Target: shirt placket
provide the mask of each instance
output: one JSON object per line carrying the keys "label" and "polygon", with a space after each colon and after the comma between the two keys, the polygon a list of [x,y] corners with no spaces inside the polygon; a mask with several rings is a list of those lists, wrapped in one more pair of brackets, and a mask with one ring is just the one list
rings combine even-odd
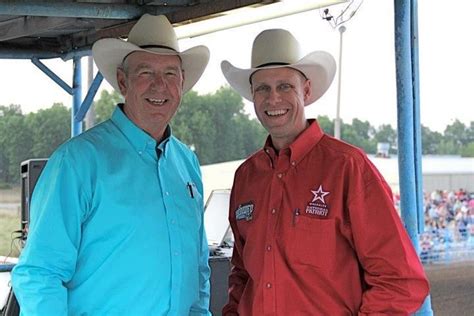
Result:
{"label": "shirt placket", "polygon": [[170,314],[176,314],[179,307],[180,291],[180,285],[182,281],[181,266],[182,268],[182,248],[178,225],[177,212],[173,211],[175,205],[169,189],[169,184],[167,183],[167,179],[175,179],[174,175],[172,174],[173,166],[170,166],[162,150],[157,147],[157,173],[162,191],[163,198],[165,209],[165,214],[167,222],[170,246],[171,266],[171,279]]}
{"label": "shirt placket", "polygon": [[281,157],[275,157],[273,161],[273,172],[271,184],[270,196],[269,213],[267,223],[264,250],[264,276],[263,303],[264,315],[276,315],[276,298],[277,288],[275,263],[276,239],[276,231],[278,220],[282,216],[283,208],[284,185],[286,173],[289,165],[289,157],[285,154],[281,154]]}

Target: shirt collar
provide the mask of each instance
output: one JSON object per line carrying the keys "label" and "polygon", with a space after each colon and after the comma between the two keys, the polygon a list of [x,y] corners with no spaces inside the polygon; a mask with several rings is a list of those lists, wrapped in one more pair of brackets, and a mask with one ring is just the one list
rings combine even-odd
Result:
{"label": "shirt collar", "polygon": [[166,146],[171,136],[171,129],[169,125],[167,127],[164,133],[163,139],[158,145],[156,140],[143,130],[136,125],[127,117],[123,111],[123,104],[118,104],[113,113],[111,117],[111,120],[125,136],[129,141],[138,153],[140,154],[148,150],[153,150],[154,152],[157,147],[166,157]]}
{"label": "shirt collar", "polygon": [[[294,165],[298,164],[322,138],[324,134],[318,123],[315,119],[309,119],[308,121],[309,125],[296,139],[289,147],[291,164]],[[277,154],[276,153],[269,135],[264,146],[264,151],[268,154],[273,162],[273,155]]]}

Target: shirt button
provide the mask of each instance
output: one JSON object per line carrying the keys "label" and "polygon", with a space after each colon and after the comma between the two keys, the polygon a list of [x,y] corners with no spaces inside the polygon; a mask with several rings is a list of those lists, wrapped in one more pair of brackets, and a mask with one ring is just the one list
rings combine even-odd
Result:
{"label": "shirt button", "polygon": [[177,256],[180,254],[178,252],[174,252],[174,255]]}
{"label": "shirt button", "polygon": [[171,220],[171,224],[176,224],[176,222],[173,218],[173,220]]}
{"label": "shirt button", "polygon": [[271,245],[267,245],[266,249],[267,251],[271,251],[272,248]]}
{"label": "shirt button", "polygon": [[169,196],[169,192],[167,190],[165,193],[166,196]]}
{"label": "shirt button", "polygon": [[275,214],[276,213],[276,209],[274,207],[271,211],[272,214]]}
{"label": "shirt button", "polygon": [[142,155],[143,152],[142,151],[138,151],[139,155]]}
{"label": "shirt button", "polygon": [[277,177],[281,179],[283,175],[284,174],[281,173],[277,174]]}
{"label": "shirt button", "polygon": [[269,149],[265,149],[266,154],[267,153],[270,153],[270,150]]}
{"label": "shirt button", "polygon": [[272,285],[271,283],[267,283],[266,286],[267,289],[269,289],[273,286]]}
{"label": "shirt button", "polygon": [[292,166],[295,166],[296,164],[295,160],[294,162],[293,160],[291,163]]}

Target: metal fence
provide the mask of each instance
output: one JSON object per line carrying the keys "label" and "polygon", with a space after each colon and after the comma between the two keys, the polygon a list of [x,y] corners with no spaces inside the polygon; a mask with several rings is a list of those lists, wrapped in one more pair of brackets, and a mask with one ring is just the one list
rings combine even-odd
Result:
{"label": "metal fence", "polygon": [[467,225],[457,225],[452,227],[446,228],[431,229],[423,233],[420,237],[420,258],[423,264],[443,263],[448,264],[453,262],[457,262],[474,259],[474,224],[469,224]]}

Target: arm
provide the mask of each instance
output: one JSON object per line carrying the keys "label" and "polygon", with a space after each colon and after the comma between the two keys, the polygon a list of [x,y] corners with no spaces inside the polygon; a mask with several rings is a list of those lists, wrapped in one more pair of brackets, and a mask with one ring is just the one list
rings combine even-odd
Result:
{"label": "arm", "polygon": [[226,316],[238,315],[238,306],[249,277],[242,260],[243,244],[244,243],[238,229],[233,210],[235,210],[235,204],[231,202],[233,194],[231,194],[231,199],[229,217],[230,224],[234,235],[234,243],[232,259],[231,261],[232,267],[228,280],[229,292],[228,290],[229,300],[223,309],[223,315]]}
{"label": "arm", "polygon": [[80,240],[80,231],[84,200],[80,193],[80,189],[75,171],[65,157],[63,152],[54,155],[48,162],[36,186],[31,203],[29,235],[25,248],[22,252],[18,264],[12,272],[12,285],[19,302],[23,315],[67,315],[67,291],[65,284],[70,281],[76,268],[77,250]]}
{"label": "arm", "polygon": [[394,208],[390,190],[384,181],[380,179],[375,179],[366,184],[363,188],[348,204],[355,245],[358,257],[364,271],[364,280],[367,286],[363,294],[359,315],[385,314],[390,315],[407,315],[416,311],[421,305],[429,292],[428,282],[416,252]]}
{"label": "arm", "polygon": [[[199,315],[212,315],[209,311],[210,295],[210,273],[211,273],[209,265],[209,250],[207,238],[204,225],[204,209],[203,202],[201,199],[201,216],[200,239],[200,243],[201,247],[200,251],[199,268],[199,301],[192,306],[190,310],[190,316]],[[203,196],[203,188],[200,171],[199,164],[195,156],[195,166],[198,171],[199,175],[199,181],[196,182],[196,185],[201,197]]]}
{"label": "arm", "polygon": [[200,283],[199,292],[199,299],[198,303],[192,306],[190,311],[190,315],[211,315],[209,311],[210,293],[210,268],[208,263],[209,257],[208,243],[204,229],[204,219],[202,219],[201,236],[201,248],[199,270],[199,285]]}

